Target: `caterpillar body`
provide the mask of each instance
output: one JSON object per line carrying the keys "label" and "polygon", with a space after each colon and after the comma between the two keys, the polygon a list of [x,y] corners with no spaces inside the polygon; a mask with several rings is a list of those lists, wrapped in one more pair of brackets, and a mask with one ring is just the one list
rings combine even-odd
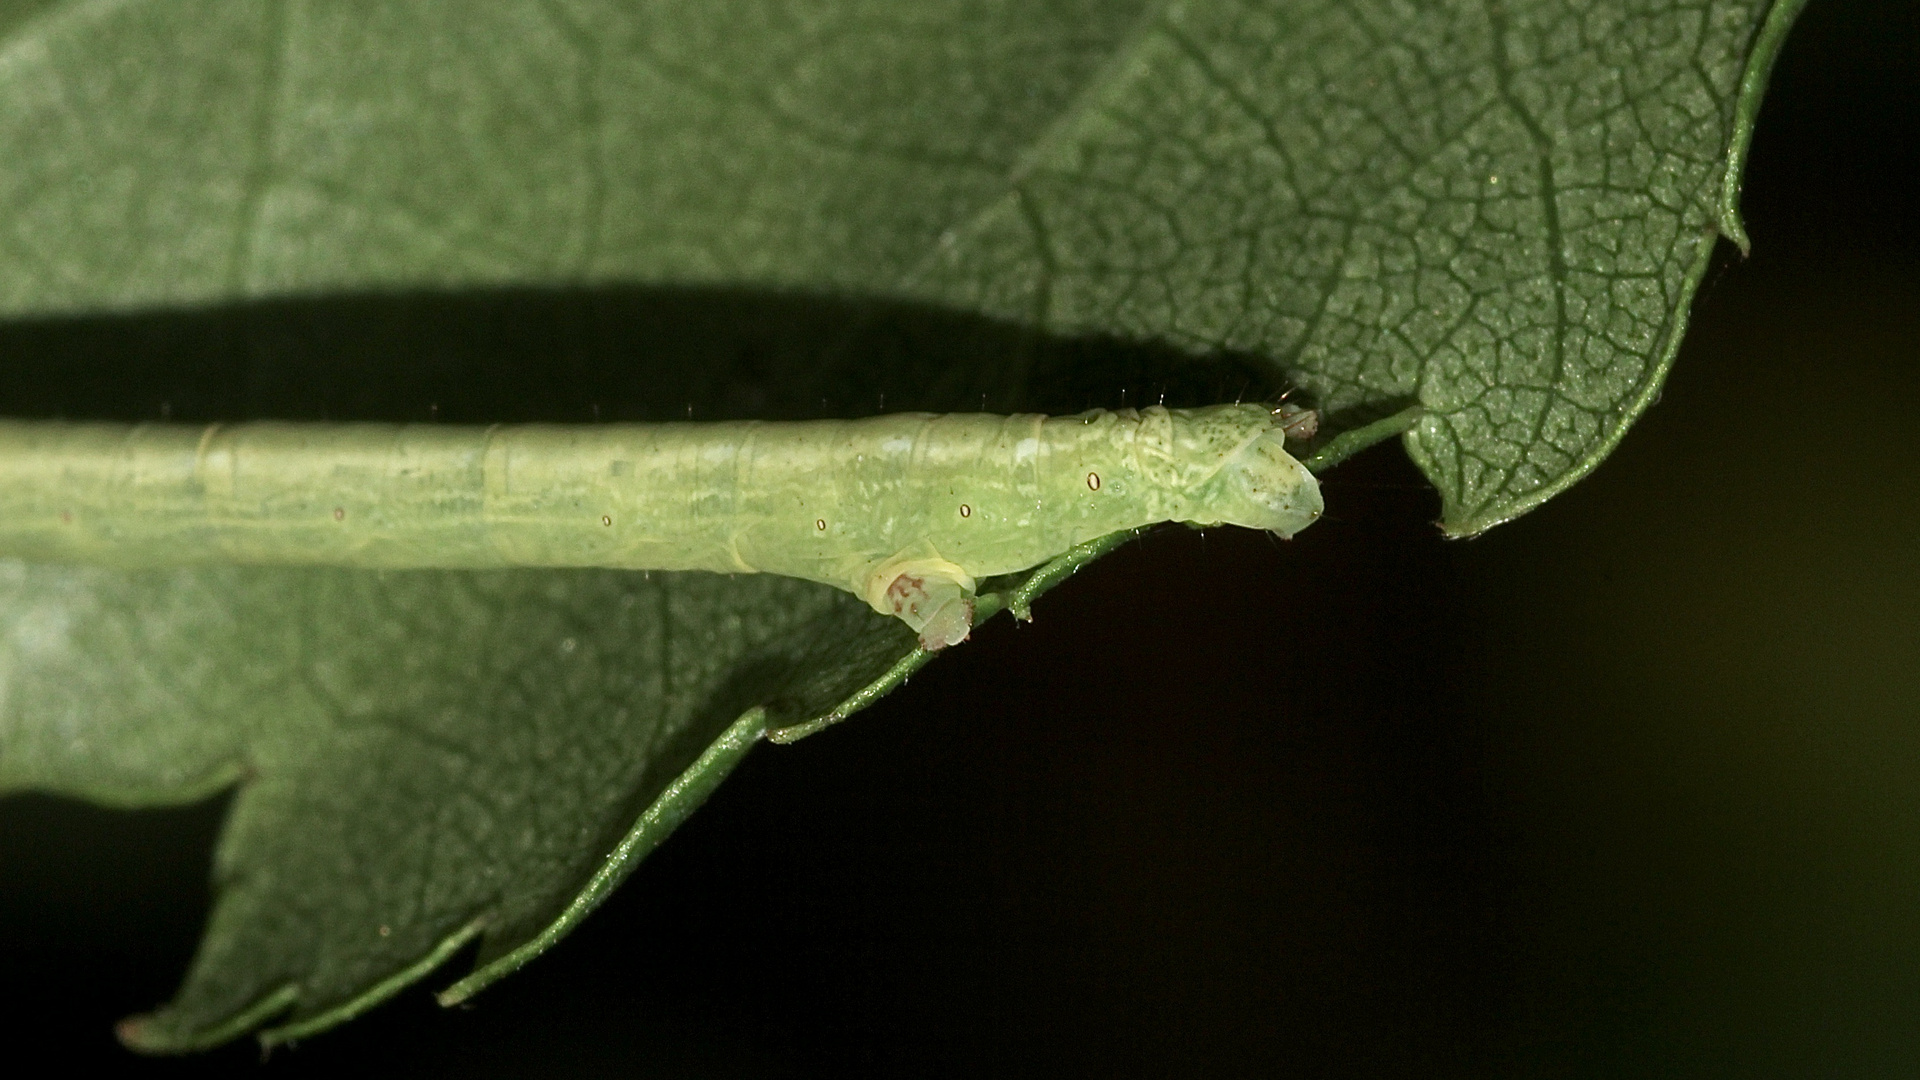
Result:
{"label": "caterpillar body", "polygon": [[911,413],[842,421],[500,426],[261,422],[205,426],[0,420],[0,556],[136,567],[231,563],[401,568],[593,567],[781,574],[838,586],[913,627],[929,650],[963,641],[970,628],[978,579],[1028,569],[1098,536],[1166,521],[1242,525],[1289,536],[1321,515],[1317,481],[1283,448],[1291,418],[1263,405],[1099,411],[1071,416]]}

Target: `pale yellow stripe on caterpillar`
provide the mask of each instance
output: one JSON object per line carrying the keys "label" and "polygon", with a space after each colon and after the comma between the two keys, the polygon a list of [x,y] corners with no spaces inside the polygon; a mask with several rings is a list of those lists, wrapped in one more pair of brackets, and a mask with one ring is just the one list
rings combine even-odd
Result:
{"label": "pale yellow stripe on caterpillar", "polygon": [[1246,526],[1289,536],[1318,518],[1323,506],[1315,479],[1283,448],[1300,412],[1233,404],[1196,409],[1097,410],[1077,415],[898,414],[846,421],[494,426],[256,423],[206,426],[0,421],[0,556],[135,567],[230,563],[406,568],[594,567],[775,573],[834,585],[905,621],[931,650],[965,640],[980,579],[1030,569],[1088,540],[1165,521]]}

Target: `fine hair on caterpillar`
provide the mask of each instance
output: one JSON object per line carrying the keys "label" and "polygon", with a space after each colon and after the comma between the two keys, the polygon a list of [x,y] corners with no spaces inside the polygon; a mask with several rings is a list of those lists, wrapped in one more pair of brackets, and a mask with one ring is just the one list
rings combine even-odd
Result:
{"label": "fine hair on caterpillar", "polygon": [[135,567],[228,563],[404,568],[592,567],[780,574],[833,585],[904,621],[930,650],[966,639],[979,580],[1034,567],[1090,539],[1166,521],[1246,526],[1288,536],[1320,517],[1323,505],[1315,478],[1285,450],[1286,438],[1312,434],[1310,411],[1248,403],[1187,409],[1094,410],[1072,416],[900,413],[853,420],[567,425],[347,424],[259,422],[212,426],[0,421],[0,556]]}

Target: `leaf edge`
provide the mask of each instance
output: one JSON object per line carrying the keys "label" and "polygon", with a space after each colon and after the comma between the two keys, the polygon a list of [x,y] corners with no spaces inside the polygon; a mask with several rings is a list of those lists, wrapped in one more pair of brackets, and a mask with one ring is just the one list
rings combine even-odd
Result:
{"label": "leaf edge", "polygon": [[[1701,234],[1695,259],[1683,279],[1681,293],[1654,366],[1642,390],[1615,421],[1604,439],[1553,481],[1519,498],[1500,500],[1465,515],[1443,489],[1443,509],[1440,529],[1450,539],[1470,538],[1526,514],[1585,478],[1615,449],[1628,430],[1659,395],[1686,334],[1698,289],[1708,270],[1719,238],[1733,242],[1745,256],[1751,243],[1739,213],[1738,202],[1755,127],[1772,68],[1795,20],[1809,0],[1775,0],[1754,36],[1734,104],[1726,151],[1727,161],[1710,227]],[[1436,462],[1420,438],[1426,425],[1420,423],[1402,437],[1406,452],[1429,479],[1436,475]]]}

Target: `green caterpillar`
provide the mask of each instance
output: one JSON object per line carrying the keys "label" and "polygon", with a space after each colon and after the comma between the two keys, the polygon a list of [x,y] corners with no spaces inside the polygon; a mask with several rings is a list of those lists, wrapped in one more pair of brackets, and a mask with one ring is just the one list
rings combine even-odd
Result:
{"label": "green caterpillar", "polygon": [[1303,414],[1257,404],[1192,409],[1097,410],[1079,415],[896,414],[848,421],[496,426],[252,423],[207,426],[0,421],[0,556],[145,568],[223,562],[397,568],[595,567],[781,574],[834,585],[905,621],[931,650],[966,639],[978,579],[1030,568],[1098,536],[1166,521],[1242,525],[1291,536],[1323,511],[1317,482],[1283,447]]}

